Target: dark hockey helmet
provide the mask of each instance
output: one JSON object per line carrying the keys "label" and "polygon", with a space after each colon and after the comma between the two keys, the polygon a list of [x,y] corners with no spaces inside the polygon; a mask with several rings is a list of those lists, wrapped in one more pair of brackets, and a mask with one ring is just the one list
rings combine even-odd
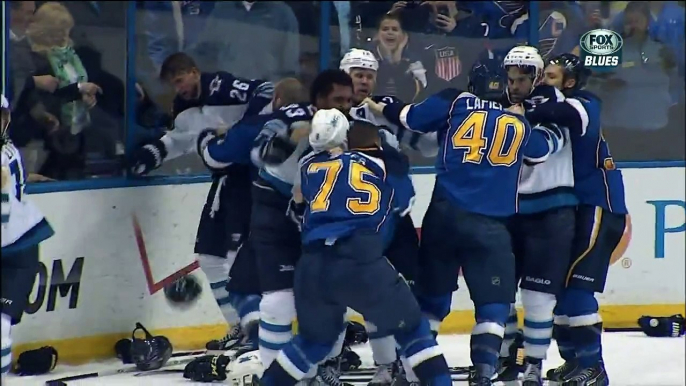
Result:
{"label": "dark hockey helmet", "polygon": [[591,71],[585,67],[583,63],[578,56],[570,53],[564,53],[550,59],[548,63],[560,66],[562,68],[565,79],[575,79],[575,86],[571,89],[578,90],[584,88],[591,74]]}
{"label": "dark hockey helmet", "polygon": [[164,291],[165,297],[172,306],[183,309],[188,308],[196,302],[202,292],[202,288],[195,276],[191,275],[185,275],[171,284],[164,287]]}
{"label": "dark hockey helmet", "polygon": [[[136,328],[132,331],[131,354],[131,358],[138,369],[142,371],[155,370],[161,368],[170,358],[172,354],[173,348],[169,340],[163,336],[152,336],[142,324],[136,322]],[[144,339],[136,338],[136,332],[141,329],[145,335]]]}
{"label": "dark hockey helmet", "polygon": [[501,100],[507,84],[507,77],[504,68],[499,60],[495,59],[484,59],[476,62],[471,68],[468,79],[468,91],[481,99],[492,100]]}

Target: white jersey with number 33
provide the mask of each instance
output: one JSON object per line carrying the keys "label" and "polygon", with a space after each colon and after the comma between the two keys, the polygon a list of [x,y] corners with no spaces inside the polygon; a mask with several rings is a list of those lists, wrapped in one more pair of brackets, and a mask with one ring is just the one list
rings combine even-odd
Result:
{"label": "white jersey with number 33", "polygon": [[9,142],[2,146],[2,159],[1,159],[2,171],[2,248],[9,246],[18,240],[42,221],[45,217],[36,206],[25,198],[24,192],[24,188],[27,176],[23,166],[21,156],[17,148]]}

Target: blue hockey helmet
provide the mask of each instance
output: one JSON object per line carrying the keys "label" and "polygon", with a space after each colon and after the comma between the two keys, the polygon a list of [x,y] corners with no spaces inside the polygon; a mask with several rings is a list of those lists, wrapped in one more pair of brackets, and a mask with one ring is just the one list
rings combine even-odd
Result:
{"label": "blue hockey helmet", "polygon": [[591,74],[591,71],[585,67],[583,63],[578,56],[570,53],[564,53],[550,59],[549,64],[561,66],[565,79],[575,79],[575,85],[571,90],[578,90],[584,88]]}
{"label": "blue hockey helmet", "polygon": [[468,78],[468,90],[480,98],[488,100],[496,100],[501,99],[507,84],[507,77],[501,61],[494,59],[488,59],[486,60],[478,61],[473,65]]}

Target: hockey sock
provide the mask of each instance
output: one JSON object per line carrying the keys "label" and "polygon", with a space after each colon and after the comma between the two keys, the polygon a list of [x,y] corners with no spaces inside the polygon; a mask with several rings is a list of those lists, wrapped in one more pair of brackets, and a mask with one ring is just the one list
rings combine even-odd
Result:
{"label": "hockey sock", "polygon": [[433,333],[434,338],[436,337],[442,320],[449,314],[452,300],[452,293],[439,296],[427,296],[419,293],[414,293],[422,312],[429,322],[430,328]]}
{"label": "hockey sock", "polygon": [[10,372],[12,361],[12,342],[10,333],[11,329],[11,317],[3,313],[1,315],[1,336],[0,334],[1,339],[0,344],[1,342],[1,369],[0,374],[4,375]]}
{"label": "hockey sock", "polygon": [[238,315],[241,327],[245,330],[248,324],[259,321],[259,307],[261,299],[261,295],[253,295],[255,294],[248,295],[232,292],[228,294],[229,302],[236,311]]}
{"label": "hockey sock", "polygon": [[571,339],[569,323],[569,319],[564,308],[563,298],[563,294],[559,299],[554,311],[554,316],[553,337],[556,341],[560,355],[565,361],[572,361],[575,357],[575,353]]}
{"label": "hockey sock", "polygon": [[[201,269],[208,279],[214,297],[224,317],[228,324],[233,325],[238,322],[236,312],[230,303],[229,293],[225,289],[228,282],[230,268],[235,258],[235,253],[230,252],[226,258],[216,256],[200,254],[197,257],[198,262]],[[231,254],[234,256],[229,256]]]}
{"label": "hockey sock", "polygon": [[291,342],[285,344],[276,358],[265,371],[261,380],[261,385],[272,386],[290,386],[295,385],[298,381],[312,376],[316,370],[316,364],[321,362],[334,351],[333,348],[335,342],[328,344],[316,344],[307,340],[300,335],[296,335]]}
{"label": "hockey sock", "polygon": [[369,333],[369,343],[371,347],[373,359],[376,365],[388,365],[393,363],[397,358],[395,338],[391,335],[387,336],[379,336],[379,334],[373,333]]}
{"label": "hockey sock", "polygon": [[509,351],[518,333],[518,317],[515,305],[514,303],[510,305],[510,310],[508,318],[505,327],[505,331],[500,351],[500,357],[505,358],[511,355]]}
{"label": "hockey sock", "polygon": [[524,349],[525,357],[530,359],[539,360],[546,359],[546,355],[552,339],[553,321],[553,313],[556,303],[555,295],[523,289],[521,291],[521,297],[524,310],[524,326],[523,331]]}
{"label": "hockey sock", "polygon": [[435,386],[452,385],[449,369],[445,358],[441,350],[431,332],[428,321],[424,318],[422,318],[419,325],[411,330],[400,331],[395,334],[395,338],[398,343],[400,355],[406,359],[407,368],[411,368],[420,380],[424,382]]}
{"label": "hockey sock", "polygon": [[510,312],[510,304],[504,303],[493,303],[475,307],[475,317],[476,323],[471,333],[470,348],[470,354],[472,362],[476,368],[479,376],[491,378],[495,373],[498,357],[505,331],[505,325]]}
{"label": "hockey sock", "polygon": [[599,307],[593,292],[579,289],[569,288],[564,292],[564,307],[569,318],[570,334],[570,338],[573,344],[579,365],[583,368],[587,368],[595,366],[602,358],[601,333],[602,335],[602,318],[598,313]]}
{"label": "hockey sock", "polygon": [[263,294],[260,304],[259,341],[259,350],[261,360],[265,369],[268,368],[279,352],[292,339],[292,322],[296,315],[293,290],[281,290]]}

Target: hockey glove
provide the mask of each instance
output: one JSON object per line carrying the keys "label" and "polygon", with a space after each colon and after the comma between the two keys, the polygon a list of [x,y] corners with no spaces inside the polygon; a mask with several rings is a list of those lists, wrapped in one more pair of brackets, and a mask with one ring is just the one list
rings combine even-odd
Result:
{"label": "hockey glove", "polygon": [[287,211],[287,216],[297,225],[299,230],[301,230],[304,215],[306,207],[306,202],[298,203],[294,201],[296,200],[290,199]]}
{"label": "hockey glove", "polygon": [[53,370],[57,364],[58,356],[56,349],[50,346],[46,346],[41,348],[24,352],[20,354],[14,367],[13,372],[19,375],[25,376],[29,376],[45,374]]}
{"label": "hockey glove", "polygon": [[643,316],[638,319],[638,323],[645,334],[651,337],[679,337],[685,334],[685,323],[683,315],[678,314],[667,317],[661,317]]}
{"label": "hockey glove", "polygon": [[344,345],[343,349],[340,356],[339,367],[342,372],[354,370],[359,368],[362,364],[361,360],[359,355],[349,347]]}
{"label": "hockey glove", "polygon": [[278,136],[273,136],[265,141],[260,148],[260,157],[265,164],[270,165],[278,165],[282,163],[292,155],[296,148],[296,146],[289,139]]}
{"label": "hockey glove", "polygon": [[198,154],[202,159],[203,153],[209,142],[213,139],[217,137],[217,132],[213,129],[206,129],[201,131],[198,137],[196,145],[196,150]]}
{"label": "hockey glove", "polygon": [[206,382],[223,381],[227,379],[227,367],[230,361],[229,356],[219,355],[207,355],[196,359],[191,362],[185,367],[183,375],[184,378],[197,382]]}
{"label": "hockey glove", "polygon": [[167,157],[167,152],[165,147],[161,140],[157,140],[152,143],[144,146],[135,151],[132,156],[130,162],[130,170],[132,174],[139,176],[144,175],[161,166],[162,162]]}

